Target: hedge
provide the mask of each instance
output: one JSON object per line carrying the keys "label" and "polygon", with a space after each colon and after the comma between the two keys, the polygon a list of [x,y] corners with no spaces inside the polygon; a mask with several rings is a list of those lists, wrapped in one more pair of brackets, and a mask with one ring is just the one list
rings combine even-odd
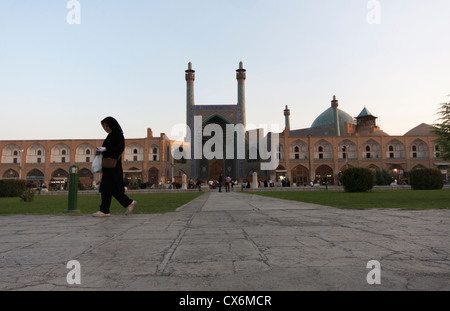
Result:
{"label": "hedge", "polygon": [[346,192],[365,192],[370,190],[374,187],[375,183],[375,174],[369,168],[355,167],[351,167],[343,171],[342,176],[342,181],[344,188]]}
{"label": "hedge", "polygon": [[23,180],[0,180],[0,197],[20,197],[25,190],[26,190],[26,182]]}
{"label": "hedge", "polygon": [[393,180],[393,176],[391,172],[385,169],[381,169],[383,170],[376,170],[375,174],[376,178],[376,185],[382,186],[386,186],[391,184]]}
{"label": "hedge", "polygon": [[423,168],[419,169],[415,169],[409,172],[409,182],[413,190],[425,190],[442,189],[444,184],[443,176],[440,170],[435,168]]}

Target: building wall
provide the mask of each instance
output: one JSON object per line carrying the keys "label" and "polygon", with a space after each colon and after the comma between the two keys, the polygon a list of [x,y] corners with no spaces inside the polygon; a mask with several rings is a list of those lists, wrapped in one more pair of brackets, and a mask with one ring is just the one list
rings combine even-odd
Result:
{"label": "building wall", "polygon": [[[91,168],[95,155],[95,148],[102,145],[103,140],[94,139],[88,140],[34,140],[0,141],[0,179],[15,178],[26,179],[35,168],[43,173],[44,179],[37,178],[27,179],[31,181],[40,181],[48,185],[55,171],[68,173],[70,166],[77,165],[80,171],[91,172]],[[166,135],[162,134],[158,137],[153,137],[150,130],[147,138],[125,139],[125,150],[122,156],[124,175],[134,176],[139,178],[142,182],[149,182],[150,169],[158,169],[157,179],[164,182],[171,178],[170,171],[170,141]],[[100,174],[94,174],[91,182],[100,180]],[[152,152],[156,147],[157,153]],[[152,156],[156,154],[156,160]]]}
{"label": "building wall", "polygon": [[[398,173],[407,172],[416,167],[436,168],[443,161],[436,156],[434,136],[320,136],[294,137],[289,135],[287,130],[280,134],[279,171],[260,171],[260,162],[255,160],[249,161],[245,159],[243,180],[250,179],[253,172],[257,172],[261,179],[271,179],[279,182],[279,176],[284,176],[293,182],[293,170],[300,165],[304,167],[309,172],[308,181],[317,180],[316,175],[319,167],[328,167],[332,170],[333,180],[337,184],[339,173],[348,166],[367,167],[377,169],[398,170]],[[92,162],[95,156],[95,147],[100,146],[104,140],[23,140],[19,141],[0,141],[0,178],[26,178],[34,168],[44,173],[43,183],[49,184],[53,174],[58,170],[62,170],[68,173],[70,166],[76,164],[80,171],[84,169],[90,172]],[[125,150],[123,156],[123,167],[125,177],[138,178],[143,182],[149,182],[152,174],[157,173],[152,182],[157,183],[161,181],[165,183],[170,182],[174,176],[175,181],[180,182],[182,174],[186,174],[188,178],[193,177],[191,170],[191,161],[172,161],[170,151],[173,142],[164,134],[154,138],[151,134],[145,138],[125,139]],[[371,158],[366,158],[366,145],[380,147],[371,149]],[[93,181],[99,182],[100,174],[94,174]],[[23,150],[22,154],[14,155],[14,150]],[[29,154],[38,150],[42,151],[40,155]],[[82,153],[86,149],[92,149],[89,154]],[[61,149],[67,150],[65,155],[61,155]],[[9,176],[8,171],[17,173]],[[41,157],[40,164],[36,159]],[[389,158],[393,152],[394,158]],[[388,150],[391,145],[393,150]],[[62,162],[64,157],[67,162]],[[345,145],[347,150],[343,151]]]}
{"label": "building wall", "polygon": [[[309,172],[309,180],[316,180],[316,172],[319,167],[324,165],[330,167],[333,172],[333,177],[336,183],[339,173],[348,166],[373,168],[378,170],[385,169],[390,170],[397,169],[397,173],[406,172],[418,167],[436,168],[442,160],[436,156],[435,145],[433,141],[437,138],[433,136],[332,136],[315,137],[313,136],[301,137],[290,137],[288,131],[284,131],[280,136],[280,142],[282,151],[280,162],[281,169],[286,170],[286,177],[292,181],[292,170],[299,165],[304,166]],[[300,156],[296,159],[292,148],[297,145],[301,146],[302,144],[307,146],[307,158]],[[367,159],[366,152],[367,145],[372,147],[378,144],[379,150],[371,148],[371,157]],[[272,173],[271,178],[275,180],[277,175]],[[323,147],[321,153],[318,149],[319,145]],[[345,145],[347,150],[343,151]],[[304,156],[305,154],[301,152],[299,153]],[[344,158],[344,153],[346,153],[346,158]]]}

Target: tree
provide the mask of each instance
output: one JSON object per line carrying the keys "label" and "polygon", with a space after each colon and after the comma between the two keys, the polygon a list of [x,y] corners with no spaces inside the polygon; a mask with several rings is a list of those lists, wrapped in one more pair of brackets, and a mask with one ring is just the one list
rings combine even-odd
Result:
{"label": "tree", "polygon": [[440,170],[436,168],[423,168],[419,169],[415,169],[409,172],[410,182],[412,189],[417,190],[423,190],[442,189],[444,183],[442,175]]}
{"label": "tree", "polygon": [[445,160],[450,160],[450,102],[446,102],[441,104],[437,114],[439,115],[438,123],[434,125],[433,133],[439,137],[434,141],[439,147],[440,157]]}
{"label": "tree", "polygon": [[381,169],[383,170],[376,170],[375,174],[376,180],[376,185],[384,186],[392,184],[393,178],[392,172],[385,169]]}
{"label": "tree", "polygon": [[369,168],[355,167],[350,167],[343,171],[342,176],[342,181],[344,188],[345,192],[366,192],[372,189],[375,184],[375,175]]}

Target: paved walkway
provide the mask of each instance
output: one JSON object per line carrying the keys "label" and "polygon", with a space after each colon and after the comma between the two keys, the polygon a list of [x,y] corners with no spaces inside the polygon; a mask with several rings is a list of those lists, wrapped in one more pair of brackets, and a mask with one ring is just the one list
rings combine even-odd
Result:
{"label": "paved walkway", "polygon": [[[181,208],[178,212],[158,215],[113,216],[107,219],[88,216],[16,216],[0,217],[0,290],[95,290],[99,289],[122,290],[450,290],[450,210],[416,211],[386,210],[342,210],[310,204],[273,199],[248,194],[210,192]],[[81,285],[69,285],[65,279],[70,270],[65,265],[71,260],[79,261],[81,268]],[[381,266],[381,285],[368,285],[366,277],[371,270],[366,267],[369,260],[378,260]]]}

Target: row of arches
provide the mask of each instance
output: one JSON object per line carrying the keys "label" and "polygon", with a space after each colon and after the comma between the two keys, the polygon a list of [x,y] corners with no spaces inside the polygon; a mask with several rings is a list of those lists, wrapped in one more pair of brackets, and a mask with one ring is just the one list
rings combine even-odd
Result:
{"label": "row of arches", "polygon": [[[21,163],[22,155],[23,154],[26,163],[45,163],[46,153],[45,147],[38,143],[35,143],[26,150],[22,150],[15,144],[10,144],[3,148],[1,162],[7,164]],[[51,163],[71,163],[71,153],[70,147],[63,143],[59,143],[50,150],[50,159]],[[88,163],[92,162],[95,155],[95,147],[88,143],[84,143],[76,148],[75,157],[75,163]],[[141,144],[135,143],[131,143],[125,147],[124,156],[124,160],[130,162],[136,161],[136,162],[144,160],[144,148]],[[152,145],[149,150],[149,161],[159,161],[160,157],[160,151],[158,145]]]}
{"label": "row of arches", "polygon": [[[317,184],[326,185],[324,184],[333,185],[337,184],[337,179],[339,174],[335,174],[334,170],[329,165],[319,165],[311,174],[308,168],[302,165],[296,165],[290,172],[290,176],[284,166],[281,165],[277,167],[276,172],[275,181],[280,182],[288,178],[291,184],[298,186],[305,186],[310,184],[310,182]],[[403,175],[405,171],[404,167],[400,165],[395,164],[389,166],[387,170],[391,171],[393,176],[397,178]],[[373,171],[381,170],[382,168],[372,164],[367,167]],[[248,174],[248,180],[252,180],[253,169]],[[426,168],[420,164],[413,167],[412,169]],[[341,172],[345,170],[346,166],[340,168]]]}
{"label": "row of arches", "polygon": [[[35,168],[26,173],[25,179],[28,183],[35,186],[39,186],[46,182],[46,179],[49,184],[47,186],[52,190],[56,189],[61,190],[67,188],[67,184],[69,177],[69,172],[61,168],[54,170],[50,175],[50,179],[47,179],[44,173],[39,169]],[[93,173],[88,169],[84,168],[79,171],[79,183],[84,185],[88,187],[92,186],[93,178]],[[20,179],[20,174],[14,169],[7,169],[2,176],[3,179]]]}
{"label": "row of arches", "polygon": [[[58,168],[51,173],[49,179],[39,168],[34,168],[27,173],[24,179],[29,183],[33,184],[36,186],[42,185],[45,181],[49,182],[48,187],[52,190],[57,189],[59,190],[66,189],[69,177],[69,173],[66,169]],[[84,168],[79,170],[79,183],[83,185],[87,188],[92,187],[94,179],[94,175],[90,169]],[[133,168],[125,171],[124,176],[125,179],[142,181],[143,178],[141,169]],[[160,172],[157,168],[153,167],[148,170],[148,185],[158,184],[160,177]],[[5,171],[2,176],[2,179],[18,179],[21,177],[19,172],[12,168]]]}
{"label": "row of arches", "polygon": [[[294,160],[305,160],[310,158],[308,144],[301,140],[298,140],[289,145],[289,159]],[[380,144],[374,140],[369,140],[361,145],[361,159],[382,159],[382,149]],[[314,159],[322,160],[333,159],[333,145],[328,141],[323,139],[316,143],[313,148]],[[338,159],[358,159],[358,148],[356,144],[349,140],[344,140],[338,144]],[[409,157],[421,159],[429,158],[429,151],[428,144],[421,139],[417,139],[409,145]],[[405,145],[395,138],[386,144],[386,158],[399,158],[404,159],[407,153]],[[277,147],[277,157],[281,160],[285,159],[283,144]],[[433,145],[433,157],[438,158],[440,154],[438,145]]]}

